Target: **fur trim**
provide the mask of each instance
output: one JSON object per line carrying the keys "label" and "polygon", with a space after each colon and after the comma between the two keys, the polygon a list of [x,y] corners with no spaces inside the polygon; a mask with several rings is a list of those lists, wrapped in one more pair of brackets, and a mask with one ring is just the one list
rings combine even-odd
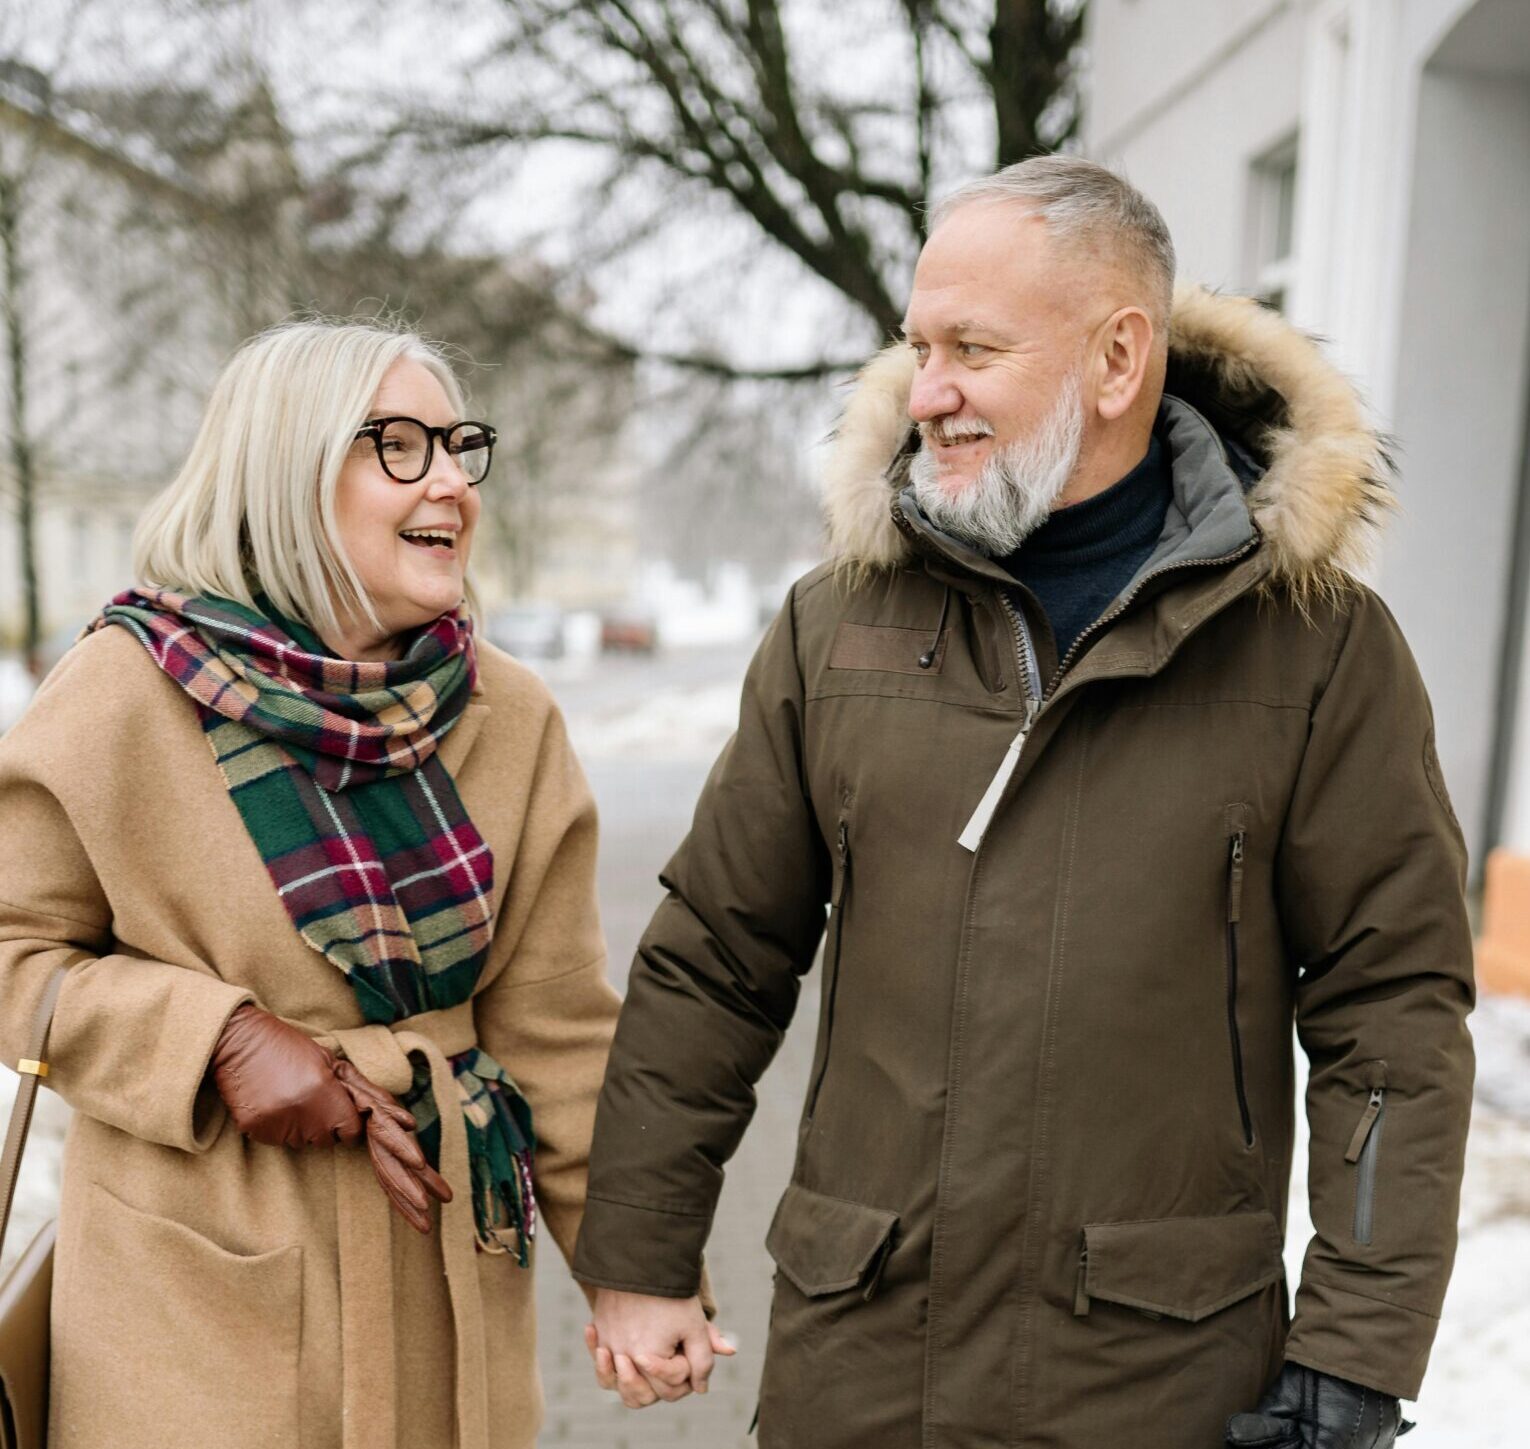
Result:
{"label": "fur trim", "polygon": [[911,427],[906,408],[915,370],[914,350],[905,343],[894,343],[875,356],[858,374],[853,391],[836,430],[823,470],[824,501],[833,557],[872,568],[896,565],[908,557],[908,545],[891,519],[888,473]]}
{"label": "fur trim", "polygon": [[[1395,502],[1388,480],[1392,468],[1383,441],[1370,425],[1355,386],[1322,354],[1316,342],[1276,313],[1251,300],[1184,285],[1175,295],[1166,390],[1201,410],[1220,431],[1246,449],[1264,470],[1246,500],[1271,552],[1270,582],[1285,584],[1302,606],[1345,593],[1367,558],[1375,526]],[[907,401],[916,364],[911,348],[901,343],[886,348],[862,370],[835,435],[823,471],[831,555],[843,566],[873,568],[895,565],[909,558],[908,544],[889,516],[889,493],[904,471],[892,467],[910,436]]]}

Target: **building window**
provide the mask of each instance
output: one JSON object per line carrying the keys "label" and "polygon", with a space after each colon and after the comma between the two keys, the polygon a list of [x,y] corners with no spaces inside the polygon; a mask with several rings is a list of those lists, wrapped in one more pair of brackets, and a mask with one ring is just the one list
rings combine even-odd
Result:
{"label": "building window", "polygon": [[1298,147],[1295,135],[1254,162],[1250,174],[1248,221],[1248,243],[1250,290],[1259,301],[1279,311],[1284,311],[1295,272],[1294,242]]}

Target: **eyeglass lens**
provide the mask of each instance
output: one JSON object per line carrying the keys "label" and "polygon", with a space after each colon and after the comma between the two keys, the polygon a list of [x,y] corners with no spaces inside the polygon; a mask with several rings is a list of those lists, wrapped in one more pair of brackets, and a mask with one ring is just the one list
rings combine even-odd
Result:
{"label": "eyeglass lens", "polygon": [[[393,419],[383,427],[379,440],[379,451],[385,470],[398,481],[414,482],[425,476],[431,460],[430,436],[421,424],[409,419]],[[487,473],[492,452],[489,434],[480,424],[459,423],[446,433],[447,448],[471,483],[480,481]]]}

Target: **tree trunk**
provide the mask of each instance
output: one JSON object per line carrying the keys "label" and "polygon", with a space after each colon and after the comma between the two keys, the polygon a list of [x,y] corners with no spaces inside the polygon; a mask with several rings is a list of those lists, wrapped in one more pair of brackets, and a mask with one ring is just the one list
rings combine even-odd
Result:
{"label": "tree trunk", "polygon": [[42,636],[36,542],[36,484],[35,461],[28,429],[26,388],[28,361],[21,301],[23,266],[20,251],[20,195],[17,181],[0,173],[0,324],[4,327],[8,366],[7,417],[10,434],[10,460],[17,491],[18,538],[23,595],[23,626],[22,645],[25,664],[35,680],[41,673],[40,646]]}
{"label": "tree trunk", "polygon": [[997,165],[1001,168],[1040,152],[1050,152],[1063,137],[1044,141],[1039,132],[1040,117],[1067,80],[1073,48],[1082,33],[1082,9],[1070,19],[1054,15],[1047,0],[995,0],[993,21],[990,29],[991,83],[997,127]]}

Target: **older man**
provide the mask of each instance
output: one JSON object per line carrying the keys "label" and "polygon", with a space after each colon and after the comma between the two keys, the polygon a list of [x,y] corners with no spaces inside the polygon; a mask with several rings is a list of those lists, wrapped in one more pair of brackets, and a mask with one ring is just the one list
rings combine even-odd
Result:
{"label": "older man", "polygon": [[[600,1107],[577,1275],[600,1288],[591,1343],[601,1377],[636,1405],[702,1385],[710,1365],[695,1288],[718,1189],[829,917],[819,1034],[793,1174],[767,1239],[778,1271],[759,1416],[765,1449],[1211,1448],[1222,1443],[1367,1449],[1393,1442],[1400,1399],[1417,1396],[1451,1265],[1471,1080],[1472,956],[1462,897],[1465,854],[1435,757],[1430,709],[1407,646],[1382,602],[1349,573],[1387,496],[1384,455],[1349,385],[1302,335],[1251,301],[1172,291],[1173,247],[1157,210],[1117,176],[1082,160],[1045,157],[968,187],[942,206],[918,264],[902,342],[868,367],[837,436],[827,496],[834,560],[798,582],[748,672],[738,733],[717,762],[635,963]],[[1291,1316],[1281,1254],[1294,1134],[1292,1020],[1311,1065],[1307,1095],[1313,1235]]]}

